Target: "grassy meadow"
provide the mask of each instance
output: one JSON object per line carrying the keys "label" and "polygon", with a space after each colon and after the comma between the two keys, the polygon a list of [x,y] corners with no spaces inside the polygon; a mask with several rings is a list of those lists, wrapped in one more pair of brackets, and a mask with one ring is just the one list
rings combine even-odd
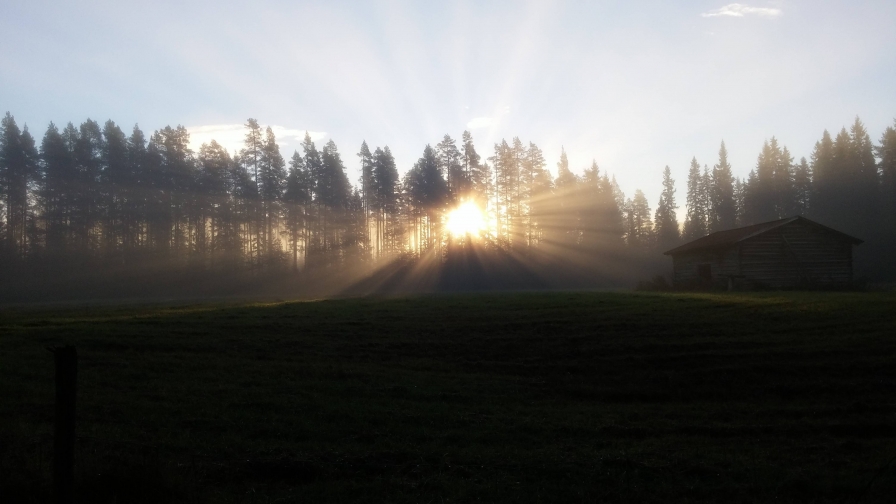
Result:
{"label": "grassy meadow", "polygon": [[45,502],[51,497],[53,359],[46,346],[77,345],[79,360],[76,478],[79,503],[190,502],[893,502],[896,488],[896,293],[649,294],[645,293],[553,292],[539,293],[445,295],[250,304],[0,307],[0,502]]}

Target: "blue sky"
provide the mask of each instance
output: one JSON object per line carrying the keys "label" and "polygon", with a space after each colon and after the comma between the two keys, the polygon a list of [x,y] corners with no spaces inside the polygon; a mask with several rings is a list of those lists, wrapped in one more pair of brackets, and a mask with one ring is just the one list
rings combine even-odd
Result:
{"label": "blue sky", "polygon": [[5,0],[0,8],[0,106],[41,136],[49,122],[114,119],[128,133],[135,122],[148,133],[169,124],[189,126],[196,141],[214,136],[231,148],[239,148],[240,126],[249,116],[276,128],[284,156],[289,157],[306,129],[319,141],[336,140],[354,182],[357,178],[357,151],[363,139],[372,147],[390,145],[403,172],[409,169],[427,143],[436,144],[446,132],[457,138],[469,127],[480,152],[487,158],[495,141],[516,136],[539,145],[553,170],[563,145],[577,173],[595,161],[615,176],[628,196],[640,187],[655,207],[664,165],[670,165],[683,203],[687,167],[692,157],[712,166],[724,138],[736,175],[744,177],[754,166],[763,141],[774,135],[798,157],[807,156],[824,129],[835,131],[860,115],[875,141],[896,116],[896,1],[754,1],[736,5],[725,1],[561,2],[537,1],[483,2],[126,2],[52,2]]}

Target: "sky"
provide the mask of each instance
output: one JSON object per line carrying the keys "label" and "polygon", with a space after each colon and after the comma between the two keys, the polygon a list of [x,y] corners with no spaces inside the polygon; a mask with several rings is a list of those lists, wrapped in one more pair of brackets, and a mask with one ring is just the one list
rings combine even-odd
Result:
{"label": "sky", "polygon": [[334,139],[354,183],[359,176],[357,152],[362,144],[391,147],[402,174],[411,168],[426,144],[436,145],[446,133],[457,139],[468,128],[483,159],[491,155],[495,141],[516,137],[540,146],[553,172],[563,147],[578,174],[595,160],[602,170],[614,175],[628,197],[641,188],[655,209],[664,166],[670,165],[682,208],[690,159],[712,166],[724,139],[735,174],[743,178],[753,169],[763,142],[775,135],[798,158],[809,155],[825,128],[833,133],[861,117],[875,143],[896,115],[896,2],[888,1],[615,1],[393,1],[211,2],[167,1],[55,2],[4,0],[0,5],[0,107],[40,138],[48,124],[112,119],[128,133],[136,123],[148,134],[167,125],[189,127],[194,150],[213,137],[231,150],[239,149],[247,117],[273,127],[285,159],[291,156],[307,130],[318,144]]}

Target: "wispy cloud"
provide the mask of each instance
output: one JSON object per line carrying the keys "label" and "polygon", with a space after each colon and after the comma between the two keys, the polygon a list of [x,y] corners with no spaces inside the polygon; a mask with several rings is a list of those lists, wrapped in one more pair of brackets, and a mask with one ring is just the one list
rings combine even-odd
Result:
{"label": "wispy cloud", "polygon": [[737,3],[733,3],[724,6],[718,9],[702,13],[701,16],[705,18],[726,16],[729,17],[743,17],[749,15],[754,15],[762,17],[776,17],[782,15],[782,10],[777,8],[765,7],[754,7]]}
{"label": "wispy cloud", "polygon": [[[200,146],[205,143],[210,143],[212,139],[232,153],[238,151],[243,147],[245,136],[245,126],[241,124],[219,124],[215,125],[206,125],[187,127],[190,137],[190,148],[198,152]],[[297,147],[304,139],[306,130],[301,129],[289,128],[282,126],[272,125],[271,128],[281,148],[288,145]],[[307,131],[313,141],[318,142],[327,136],[327,132]]]}
{"label": "wispy cloud", "polygon": [[473,119],[467,123],[467,128],[471,129],[476,129],[488,127],[492,126],[495,122],[495,118],[491,117],[478,117]]}

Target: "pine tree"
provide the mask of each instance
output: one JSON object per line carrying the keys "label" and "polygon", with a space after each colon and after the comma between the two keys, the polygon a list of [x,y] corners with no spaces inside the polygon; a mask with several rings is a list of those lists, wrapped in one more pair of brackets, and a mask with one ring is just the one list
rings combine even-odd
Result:
{"label": "pine tree", "polygon": [[767,203],[762,200],[761,194],[759,190],[759,184],[756,169],[750,171],[746,179],[742,184],[742,199],[743,203],[742,220],[742,225],[745,226],[756,224],[762,222],[763,218],[762,214],[764,205]]}
{"label": "pine tree", "polygon": [[505,139],[499,143],[494,143],[494,155],[489,159],[494,169],[493,198],[493,209],[497,242],[504,246],[509,245],[511,238],[513,209],[512,207],[513,201],[515,174],[515,156]]}
{"label": "pine tree", "polygon": [[880,161],[879,165],[881,181],[882,207],[884,211],[884,218],[883,223],[887,232],[889,243],[896,243],[896,120],[894,125],[885,129],[880,140],[880,144],[876,149],[876,153]]}
{"label": "pine tree", "polygon": [[465,175],[465,179],[469,181],[471,190],[474,198],[480,206],[485,207],[488,201],[488,189],[490,185],[490,179],[487,167],[483,167],[481,163],[481,157],[477,152],[473,143],[472,137],[469,131],[464,131],[462,137],[462,165]]}
{"label": "pine tree", "polygon": [[57,127],[51,122],[43,138],[40,151],[43,162],[43,183],[39,195],[42,207],[45,231],[45,246],[48,257],[52,257],[53,261],[60,260],[66,249],[67,223],[67,210],[65,201],[68,190],[66,182],[69,175],[67,171],[73,168],[73,160]]}
{"label": "pine tree", "polygon": [[299,262],[300,250],[303,254],[307,240],[305,232],[307,210],[312,201],[311,179],[305,164],[305,159],[296,150],[291,159],[284,197],[286,220],[286,226],[289,239],[289,249],[292,254],[292,268],[294,272],[299,271]]}
{"label": "pine tree", "polygon": [[773,182],[775,213],[775,218],[779,219],[789,217],[797,213],[796,194],[794,183],[794,175],[793,158],[790,154],[786,146],[782,148],[777,148],[776,138],[772,137],[772,147],[775,154],[774,167]]}
{"label": "pine tree", "polygon": [[123,216],[126,199],[124,192],[130,181],[127,171],[128,167],[127,159],[128,153],[127,139],[123,131],[112,121],[108,119],[103,128],[102,163],[100,178],[101,194],[101,204],[103,208],[100,212],[103,220],[102,232],[105,245],[105,254],[109,257],[119,256],[124,239],[124,220]]}
{"label": "pine tree", "polygon": [[812,202],[812,183],[811,170],[805,157],[802,157],[799,165],[796,166],[793,175],[793,182],[795,198],[795,206],[794,210],[797,215],[805,216],[809,215],[810,209]]}
{"label": "pine tree", "polygon": [[355,189],[349,198],[346,208],[346,221],[342,248],[344,255],[344,261],[349,264],[356,266],[366,263],[370,257],[367,236],[364,228],[366,224],[365,220],[362,197],[359,190]]}
{"label": "pine tree", "polygon": [[399,228],[399,184],[400,180],[394,158],[388,146],[381,150],[377,148],[374,154],[374,186],[377,217],[377,256],[386,253],[398,252],[398,247],[397,241]]}
{"label": "pine tree", "polygon": [[16,239],[20,234],[16,228],[17,217],[21,214],[13,202],[21,198],[16,193],[18,175],[22,170],[24,154],[21,150],[20,130],[11,115],[8,111],[0,124],[0,201],[0,212],[2,212],[2,223],[4,233],[0,238],[0,252],[13,258],[20,251]]}
{"label": "pine tree", "polygon": [[752,224],[776,220],[791,215],[795,204],[795,199],[791,167],[792,159],[786,147],[782,150],[774,136],[770,141],[766,141],[757,159],[757,166],[748,179],[745,191],[745,205],[744,214],[747,224]]}
{"label": "pine tree", "polygon": [[245,196],[245,202],[250,226],[247,233],[251,241],[249,252],[250,261],[256,264],[260,263],[265,251],[263,232],[264,227],[263,204],[260,200],[261,196],[261,182],[259,178],[259,169],[263,159],[264,132],[256,119],[250,117],[244,126],[246,131],[244,138],[244,145],[239,154],[239,158],[245,171],[251,176],[255,190]]}
{"label": "pine tree", "polygon": [[525,195],[527,213],[525,222],[526,244],[531,247],[540,240],[541,234],[538,224],[539,215],[542,213],[538,205],[540,201],[550,195],[552,184],[550,173],[545,169],[546,161],[540,148],[530,141],[523,162],[523,170],[526,174],[527,180]]}
{"label": "pine tree", "polygon": [[253,118],[249,118],[244,126],[246,130],[244,141],[244,146],[240,153],[240,158],[243,162],[247,170],[252,174],[254,182],[256,186],[256,192],[259,192],[259,179],[258,174],[259,168],[259,164],[263,155],[262,151],[263,141],[263,132],[257,120]]}
{"label": "pine tree", "polygon": [[686,241],[691,241],[701,237],[707,234],[706,201],[704,177],[701,173],[699,164],[695,158],[693,158],[690,165],[688,176],[686,204],[687,213],[682,234],[682,239]]}
{"label": "pine tree", "polygon": [[674,180],[671,176],[670,166],[666,166],[663,173],[663,187],[655,214],[655,231],[657,247],[662,251],[668,250],[676,246],[680,239],[680,231],[676,211],[678,207],[675,200],[675,193]]}
{"label": "pine tree", "polygon": [[12,115],[8,111],[0,124],[0,189],[4,198],[5,214],[5,234],[3,240],[8,253],[14,257],[22,257],[26,254],[27,242],[28,186],[31,177],[29,155],[23,141],[23,133],[17,125]]}
{"label": "pine tree", "polygon": [[561,156],[559,161],[557,164],[558,173],[555,184],[560,193],[567,192],[572,192],[577,182],[577,177],[569,170],[569,164],[565,149],[561,148]]}
{"label": "pine tree", "polygon": [[736,177],[734,187],[734,196],[736,212],[736,226],[741,227],[746,225],[745,210],[745,203],[746,183],[739,178]]}
{"label": "pine tree", "polygon": [[711,202],[711,210],[709,214],[709,232],[713,232],[730,229],[736,227],[736,209],[734,197],[734,178],[731,167],[728,161],[728,153],[723,141],[719,151],[719,162],[713,167],[710,198]]}
{"label": "pine tree", "polygon": [[592,252],[601,248],[603,220],[601,176],[600,169],[595,160],[592,160],[591,167],[585,169],[579,181],[575,197],[578,216],[578,225],[580,244],[583,248]]}
{"label": "pine tree", "polygon": [[[844,206],[852,202],[854,194],[855,179],[852,167],[854,152],[851,137],[844,126],[835,138],[833,148],[833,168],[836,172],[836,177],[839,183],[837,189],[839,194],[837,196],[838,203]],[[838,213],[842,219],[850,220],[848,216],[841,207]]]}
{"label": "pine tree", "polygon": [[462,160],[462,154],[457,148],[455,141],[447,133],[436,147],[436,154],[438,158],[439,168],[446,183],[452,200],[455,201],[466,193],[468,189],[468,184]]}
{"label": "pine tree", "polygon": [[26,200],[24,217],[25,233],[25,243],[23,249],[23,254],[35,258],[39,255],[43,234],[40,228],[40,218],[39,209],[35,206],[34,195],[38,192],[41,181],[40,156],[35,142],[26,124],[22,130],[21,141],[22,149],[25,155],[26,191]]}
{"label": "pine tree", "polygon": [[213,139],[209,144],[203,144],[200,149],[198,159],[199,163],[197,209],[200,219],[197,232],[197,248],[201,255],[205,256],[213,266],[232,257],[233,250],[238,248],[234,243],[237,235],[233,230],[233,211],[230,199],[231,186],[229,178],[233,161],[225,149]]}
{"label": "pine tree", "polygon": [[813,189],[813,202],[810,209],[810,217],[824,224],[831,225],[836,213],[839,179],[839,175],[834,168],[833,141],[829,132],[825,130],[821,139],[815,145],[811,158],[811,171],[813,175],[812,185]]}
{"label": "pine tree", "polygon": [[709,233],[712,210],[712,187],[713,183],[712,178],[712,174],[708,166],[704,164],[703,171],[701,178],[701,192],[703,199],[702,204],[704,211],[705,221],[704,228],[708,234]]}
{"label": "pine tree", "polygon": [[856,176],[860,179],[860,191],[864,196],[873,198],[876,196],[878,187],[880,182],[878,168],[874,153],[874,147],[867,131],[859,117],[856,117],[854,123],[850,129]]}
{"label": "pine tree", "polygon": [[281,154],[272,129],[268,127],[265,131],[265,135],[261,150],[258,179],[260,193],[262,225],[260,231],[262,235],[263,252],[264,256],[269,263],[276,263],[280,251],[279,240],[279,231],[282,207],[283,192],[286,178],[285,162]]}
{"label": "pine tree", "polygon": [[814,207],[816,218],[823,224],[848,233],[856,233],[853,223],[853,210],[850,205],[856,204],[855,177],[850,173],[853,159],[853,150],[852,141],[846,129],[843,127],[832,142],[826,131],[820,143],[816,144],[816,149],[813,155],[813,172],[815,176],[815,183],[817,203]]}
{"label": "pine tree", "polygon": [[[163,242],[163,248],[179,259],[187,256],[189,252],[189,240],[190,224],[188,220],[195,169],[193,153],[189,148],[189,133],[183,126],[179,125],[175,128],[168,126],[154,133],[151,142],[154,152],[158,157],[159,163],[156,181],[161,197],[157,225],[158,238]],[[82,128],[81,136],[83,140],[87,136]]]}
{"label": "pine tree", "polygon": [[235,261],[242,261],[251,266],[255,264],[257,253],[255,245],[258,242],[254,239],[255,213],[258,194],[257,194],[255,182],[240,156],[236,154],[231,165],[230,176],[230,182],[232,190],[233,212],[231,229],[235,236],[233,242],[239,248],[232,251],[228,258]]}
{"label": "pine tree", "polygon": [[554,212],[556,200],[553,196],[553,179],[550,171],[546,169],[546,163],[542,151],[534,144],[530,142],[529,153],[529,161],[533,174],[533,180],[530,192],[531,223],[532,227],[530,242],[533,246],[538,246],[550,237],[550,230],[556,225]]}
{"label": "pine tree", "polygon": [[306,246],[306,263],[310,266],[316,266],[316,262],[323,253],[322,225],[324,209],[324,199],[321,194],[323,189],[322,174],[323,168],[320,154],[307,131],[302,144],[305,168],[308,174],[310,191],[313,204],[310,208],[308,236]]}
{"label": "pine tree", "polygon": [[125,240],[125,254],[128,259],[132,259],[137,254],[138,250],[146,245],[147,239],[145,231],[146,227],[146,205],[152,189],[147,170],[148,156],[145,137],[139,126],[135,125],[127,142],[127,171],[130,181],[126,191],[128,196],[124,210],[124,218],[126,223],[124,228]]}
{"label": "pine tree", "polygon": [[611,180],[605,172],[601,179],[603,209],[602,212],[604,225],[603,240],[605,247],[612,248],[620,246],[622,243],[624,231],[623,224],[622,201],[624,201],[624,194],[616,181],[615,174]]}
{"label": "pine tree", "polygon": [[879,224],[877,220],[880,210],[879,204],[880,192],[880,178],[874,152],[874,147],[867,131],[860,119],[856,117],[854,122],[850,129],[850,154],[849,171],[851,180],[850,203],[850,222],[845,230],[854,233],[867,239],[875,240],[880,232]]}
{"label": "pine tree", "polygon": [[436,244],[439,233],[437,217],[448,200],[449,193],[447,184],[441,175],[435,150],[428,144],[423,153],[407,176],[407,185],[412,204],[417,211],[415,227],[417,236],[416,240],[418,253],[431,248]]}
{"label": "pine tree", "polygon": [[361,165],[360,190],[361,203],[365,226],[365,240],[369,243],[372,241],[370,235],[370,217],[374,207],[372,203],[375,197],[374,192],[374,163],[373,156],[366,142],[362,140],[362,144],[357,156],[359,157]]}
{"label": "pine tree", "polygon": [[758,203],[754,209],[756,213],[754,220],[756,222],[772,221],[778,218],[776,207],[775,189],[774,185],[775,179],[775,173],[779,157],[776,151],[777,143],[774,137],[772,137],[773,143],[764,142],[763,148],[757,159],[755,186],[753,189],[755,201]]}
{"label": "pine tree", "polygon": [[145,226],[145,250],[155,255],[166,255],[170,241],[169,230],[170,232],[167,195],[170,191],[162,166],[162,158],[159,145],[161,141],[157,130],[149,136],[143,159],[144,201],[143,215]]}
{"label": "pine tree", "polygon": [[98,247],[99,237],[97,233],[97,224],[100,217],[99,212],[101,201],[99,182],[102,163],[103,139],[100,127],[95,121],[89,119],[81,124],[75,149],[76,173],[73,188],[74,209],[73,224],[75,238],[79,252],[86,257],[96,251]]}
{"label": "pine tree", "polygon": [[349,205],[352,194],[351,186],[346,174],[344,165],[335,142],[331,139],[325,145],[321,152],[321,171],[317,182],[318,196],[323,204],[324,213],[322,224],[323,249],[326,253],[325,264],[335,264],[341,261],[343,248],[345,244],[344,237],[349,222],[348,215]]}
{"label": "pine tree", "polygon": [[578,179],[571,171],[565,149],[561,147],[561,155],[557,167],[558,173],[554,183],[554,192],[557,202],[556,214],[551,235],[551,241],[567,245],[579,243],[579,222],[577,194],[578,190]]}
{"label": "pine tree", "polygon": [[629,247],[642,249],[651,247],[653,244],[653,224],[651,220],[651,214],[648,202],[643,192],[639,189],[635,193],[632,199],[627,201],[626,208],[626,220],[627,224],[626,233],[626,242]]}
{"label": "pine tree", "polygon": [[510,153],[511,181],[510,207],[511,213],[511,225],[510,230],[511,242],[514,247],[521,248],[526,246],[526,222],[528,214],[528,189],[531,179],[531,174],[527,167],[526,160],[526,149],[519,137],[513,137]]}

